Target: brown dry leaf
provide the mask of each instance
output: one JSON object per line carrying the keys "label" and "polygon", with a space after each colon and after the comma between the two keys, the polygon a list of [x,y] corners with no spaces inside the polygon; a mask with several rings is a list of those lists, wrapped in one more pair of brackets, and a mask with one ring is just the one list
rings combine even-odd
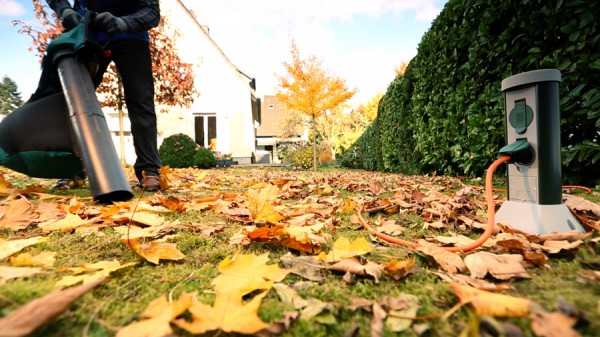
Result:
{"label": "brown dry leaf", "polygon": [[488,273],[497,279],[506,280],[516,277],[527,278],[531,278],[522,265],[523,256],[518,254],[505,254],[499,255],[487,252],[478,252],[469,255],[464,258],[464,262],[471,275],[476,278],[484,278]]}
{"label": "brown dry leaf", "polygon": [[433,257],[438,264],[446,271],[452,274],[462,272],[466,270],[466,267],[462,259],[458,254],[447,251],[441,247],[434,244],[421,239],[422,240],[418,240],[419,246],[415,249],[429,256]]}
{"label": "brown dry leaf", "polygon": [[10,202],[6,208],[0,208],[0,228],[6,228],[12,231],[18,231],[27,228],[32,222],[35,219],[34,208],[31,204],[24,196]]}
{"label": "brown dry leaf", "polygon": [[373,315],[370,325],[370,337],[383,337],[384,333],[384,320],[387,316],[387,314],[384,310],[379,303],[373,303],[372,309]]}
{"label": "brown dry leaf", "polygon": [[567,251],[575,249],[579,247],[584,241],[578,240],[573,242],[563,241],[555,241],[549,240],[544,242],[544,243],[540,248],[550,254],[557,254],[563,251]]}
{"label": "brown dry leaf", "polygon": [[177,301],[169,302],[166,295],[152,301],[140,316],[148,319],[132,323],[122,328],[117,332],[116,337],[163,337],[172,335],[173,332],[170,325],[170,322],[190,308],[195,301],[196,293],[182,293]]}
{"label": "brown dry leaf", "polygon": [[322,269],[326,269],[328,265],[324,262],[318,261],[312,256],[294,256],[290,253],[288,253],[280,258],[280,260],[287,270],[288,268],[292,274],[293,273],[314,282],[319,282],[324,280],[324,277],[321,271]]}
{"label": "brown dry leaf", "polygon": [[301,297],[295,290],[283,283],[275,283],[273,286],[283,304],[287,306],[292,307],[296,310],[302,309],[308,305],[308,301]]}
{"label": "brown dry leaf", "polygon": [[4,175],[2,174],[0,174],[0,196],[8,196],[12,194],[15,190],[11,184],[5,180]]}
{"label": "brown dry leaf", "polygon": [[565,201],[566,206],[575,211],[588,212],[595,214],[598,217],[600,217],[600,204],[587,200],[582,197],[573,195],[563,194],[563,198]]}
{"label": "brown dry leaf", "polygon": [[[83,267],[67,268],[61,269],[64,271],[71,271],[74,275],[66,276],[57,282],[56,286],[62,288],[74,285],[80,282],[84,284],[90,283],[109,276],[111,272],[137,264],[137,262],[127,263],[122,266],[118,260],[114,260],[112,261],[101,261],[94,263],[85,263]],[[86,272],[92,272],[87,274],[83,274]],[[76,275],[78,274],[82,274],[84,275]]]}
{"label": "brown dry leaf", "polygon": [[57,220],[53,220],[46,222],[38,224],[38,227],[42,229],[45,233],[56,232],[60,232],[64,233],[69,231],[80,226],[90,223],[90,221],[83,220],[80,216],[75,214],[67,213],[63,219]]}
{"label": "brown dry leaf", "polygon": [[60,207],[60,206],[54,203],[41,202],[37,205],[37,209],[35,210],[38,215],[36,221],[41,222],[47,222],[64,218],[65,213]]}
{"label": "brown dry leaf", "polygon": [[581,233],[577,231],[567,231],[569,232],[544,234],[539,236],[541,241],[545,242],[546,241],[565,241],[573,242],[577,241],[582,240],[591,236],[594,232]]}
{"label": "brown dry leaf", "polygon": [[67,310],[76,300],[98,285],[102,283],[104,279],[97,280],[97,281],[63,290],[56,290],[44,296],[34,300],[20,307],[4,317],[0,319],[0,329],[2,336],[19,337],[23,337],[27,336],[43,325],[50,322]]}
{"label": "brown dry leaf", "polygon": [[189,310],[192,315],[192,323],[182,319],[174,321],[179,327],[193,334],[202,334],[206,332],[218,329],[225,332],[238,332],[244,334],[254,334],[269,326],[259,318],[257,313],[262,300],[267,293],[267,290],[253,297],[249,302],[245,303],[242,300],[242,296],[236,293],[222,293],[215,290],[216,296],[213,306],[198,302],[192,304]]}
{"label": "brown dry leaf", "polygon": [[438,272],[431,272],[439,277],[449,283],[455,282],[461,284],[473,287],[478,289],[487,291],[494,292],[509,290],[513,290],[514,288],[511,284],[507,283],[501,283],[497,284],[484,280],[475,278],[467,275],[459,274],[449,274]]}
{"label": "brown dry leaf", "polygon": [[372,248],[366,239],[362,237],[355,239],[351,244],[348,238],[344,237],[339,237],[334,243],[332,248],[329,253],[326,254],[323,252],[318,255],[318,259],[325,262],[335,262],[343,260],[343,259],[366,254],[370,252]]}
{"label": "brown dry leaf", "polygon": [[56,252],[43,252],[33,256],[29,253],[22,253],[15,257],[11,257],[10,261],[13,266],[38,266],[47,268],[51,268],[54,265],[55,261]]}
{"label": "brown dry leaf", "polygon": [[0,266],[0,284],[4,283],[6,280],[26,277],[42,272],[42,269],[37,267],[20,267]]}
{"label": "brown dry leaf", "polygon": [[141,257],[154,264],[159,264],[159,260],[180,260],[186,257],[177,247],[175,243],[169,243],[153,241],[148,244],[140,244],[139,238],[131,238],[129,239],[122,240],[126,245],[134,251]]}
{"label": "brown dry leaf", "polygon": [[459,284],[454,282],[450,282],[451,287],[453,288],[455,293],[459,298],[461,304],[471,303],[480,317],[484,316],[505,317],[525,317],[529,315],[532,304],[531,300],[483,291],[475,288]]}
{"label": "brown dry leaf", "polygon": [[250,189],[248,192],[248,209],[250,212],[251,219],[260,223],[271,223],[276,224],[285,218],[282,215],[276,212],[273,206],[273,203],[277,198],[280,189],[276,186],[270,184],[259,190],[255,189]]}
{"label": "brown dry leaf", "polygon": [[136,223],[152,227],[159,226],[165,222],[164,217],[159,216],[159,215],[147,212],[136,212],[133,216],[132,221]]}
{"label": "brown dry leaf", "polygon": [[550,337],[579,337],[580,335],[573,327],[576,322],[576,319],[565,315],[559,312],[550,313],[541,308],[538,304],[532,307],[531,322],[532,329],[537,336]]}
{"label": "brown dry leaf", "polygon": [[347,258],[332,265],[327,268],[333,270],[340,271],[352,274],[364,276],[371,275],[375,280],[377,284],[382,273],[383,268],[379,265],[375,263],[369,261],[365,264],[363,264],[355,258]]}
{"label": "brown dry leaf", "polygon": [[39,236],[30,238],[26,239],[10,240],[5,240],[0,238],[0,261],[16,253],[29,246],[43,242],[47,241],[47,238]]}
{"label": "brown dry leaf", "polygon": [[406,318],[416,317],[418,311],[420,307],[418,303],[418,299],[416,296],[409,294],[401,294],[400,296],[394,297],[385,297],[383,305],[388,308],[387,318],[385,324],[387,330],[395,332],[401,332],[409,329],[414,320]]}

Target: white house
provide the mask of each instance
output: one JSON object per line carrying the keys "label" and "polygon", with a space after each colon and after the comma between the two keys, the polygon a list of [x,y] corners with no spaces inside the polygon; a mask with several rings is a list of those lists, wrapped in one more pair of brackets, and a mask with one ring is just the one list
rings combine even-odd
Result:
{"label": "white house", "polygon": [[[232,159],[241,164],[252,162],[256,151],[256,129],[260,123],[260,99],[255,96],[254,79],[243,72],[233,64],[210,36],[206,28],[196,20],[194,15],[181,0],[164,0],[160,3],[162,15],[170,18],[170,24],[180,33],[176,43],[179,55],[183,61],[194,65],[195,86],[200,95],[195,98],[190,108],[178,108],[168,107],[166,113],[159,112],[163,107],[157,106],[159,138],[159,146],[163,139],[171,135],[181,133],[187,134],[201,146],[209,147],[212,139],[216,139],[216,151],[225,154],[231,154]],[[118,114],[107,111],[107,119],[117,150],[121,148],[121,141]],[[129,163],[133,163],[135,159],[130,133],[129,120],[125,117],[123,126],[124,132],[125,159]]]}

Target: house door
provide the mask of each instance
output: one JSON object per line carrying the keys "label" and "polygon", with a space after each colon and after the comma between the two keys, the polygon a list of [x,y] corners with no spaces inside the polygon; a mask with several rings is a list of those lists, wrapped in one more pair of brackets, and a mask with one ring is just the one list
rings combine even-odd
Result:
{"label": "house door", "polygon": [[204,115],[195,115],[195,142],[200,145],[206,148],[209,148],[211,144],[211,139],[216,145],[217,133],[217,129],[216,116],[213,114],[208,114]]}

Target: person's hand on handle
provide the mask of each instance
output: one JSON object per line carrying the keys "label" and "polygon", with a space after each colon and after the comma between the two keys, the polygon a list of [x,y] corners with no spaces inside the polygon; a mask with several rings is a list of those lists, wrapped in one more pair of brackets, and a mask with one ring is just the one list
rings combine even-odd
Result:
{"label": "person's hand on handle", "polygon": [[93,28],[99,31],[104,32],[110,35],[127,32],[128,28],[127,24],[123,19],[112,14],[108,12],[105,12],[97,14],[93,21]]}
{"label": "person's hand on handle", "polygon": [[63,10],[60,16],[61,21],[63,28],[64,26],[65,31],[69,31],[75,27],[83,20],[83,16],[74,10],[69,8],[68,8],[64,10]]}

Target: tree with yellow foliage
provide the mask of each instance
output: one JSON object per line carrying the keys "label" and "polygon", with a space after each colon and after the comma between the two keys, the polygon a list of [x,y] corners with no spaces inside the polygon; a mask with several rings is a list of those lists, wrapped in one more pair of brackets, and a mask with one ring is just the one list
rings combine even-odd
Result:
{"label": "tree with yellow foliage", "polygon": [[304,59],[301,57],[300,52],[294,40],[292,38],[290,52],[292,57],[292,61],[282,63],[287,73],[282,76],[278,76],[279,88],[276,95],[279,100],[285,104],[286,109],[299,112],[309,117],[309,123],[311,127],[313,140],[312,144],[313,148],[313,172],[317,169],[316,136],[317,132],[316,127],[318,118],[323,115],[329,110],[333,110],[354,96],[357,90],[348,90],[346,86],[345,81],[323,69],[322,62],[312,55]]}

